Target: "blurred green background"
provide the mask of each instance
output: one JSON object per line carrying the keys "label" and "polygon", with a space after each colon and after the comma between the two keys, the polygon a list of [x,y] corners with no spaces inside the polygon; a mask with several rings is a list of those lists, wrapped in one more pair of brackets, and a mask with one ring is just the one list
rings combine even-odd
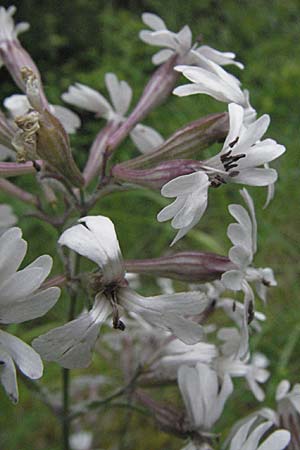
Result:
{"label": "blurred green background", "polygon": [[[110,70],[133,86],[135,103],[154,68],[150,59],[156,49],[140,42],[137,34],[143,27],[140,17],[143,11],[155,12],[163,18],[170,30],[177,31],[185,24],[190,25],[194,36],[202,35],[204,43],[223,51],[234,51],[247,68],[241,73],[235,68],[229,70],[238,75],[251,95],[251,102],[260,115],[267,112],[273,120],[267,134],[286,146],[287,153],[273,165],[280,171],[275,198],[266,211],[262,209],[266,194],[263,188],[250,189],[256,201],[259,230],[259,250],[255,261],[257,266],[272,266],[278,281],[278,288],[271,291],[268,304],[265,308],[258,302],[258,307],[266,312],[268,319],[261,334],[253,339],[253,348],[264,352],[271,361],[270,366],[273,376],[266,386],[266,404],[274,406],[274,394],[278,381],[286,377],[292,382],[300,382],[299,251],[300,212],[299,208],[300,186],[299,148],[300,62],[300,4],[298,0],[275,1],[249,0],[190,0],[183,3],[178,0],[119,1],[71,0],[23,0],[14,2],[18,9],[15,18],[19,21],[28,21],[32,28],[19,38],[39,67],[50,103],[60,103],[60,94],[76,81],[87,84],[105,94],[104,74]],[[158,224],[155,219],[157,213],[165,203],[158,193],[132,192],[112,195],[97,205],[92,212],[107,215],[115,222],[124,256],[128,258],[157,256],[166,252],[174,233],[169,224]],[[57,421],[20,381],[20,404],[16,407],[12,406],[1,391],[0,426],[0,448],[7,450],[60,450],[60,429]],[[163,433],[154,433],[151,421],[133,414],[125,437],[124,425],[127,421],[127,411],[105,411],[104,430],[100,415],[95,424],[95,446],[103,449],[142,450],[174,450],[183,447],[182,442]],[[176,245],[176,250],[190,249],[216,251],[226,254],[230,244],[226,236],[226,226],[231,221],[226,207],[230,202],[240,201],[237,185],[229,185],[210,193],[208,211],[196,229]],[[173,97],[165,104],[151,113],[144,123],[154,127],[165,137],[187,122],[209,113],[225,110],[227,106],[205,96],[201,95],[181,99]],[[56,236],[51,227],[26,216],[27,207],[12,199],[11,203],[20,217],[19,223],[29,244],[27,262],[46,251],[55,258],[54,273],[59,273],[60,267],[55,254]],[[246,390],[243,382],[236,380],[237,390],[228,404],[224,424],[226,430],[238,418],[252,411],[258,405]],[[72,142],[79,165],[83,166],[94,135],[104,123],[93,118],[90,114],[80,112],[84,126]],[[51,323],[45,319],[9,329],[28,340],[62,321],[61,317],[65,317],[66,305],[63,297],[50,316]],[[54,389],[59,387],[60,370],[53,364],[46,364],[43,383]],[[17,92],[3,67],[0,72],[1,84],[1,102],[7,96]],[[136,152],[128,139],[118,151],[116,159],[122,160]],[[33,192],[37,187],[30,176],[14,181]],[[111,373],[110,368],[102,366],[96,357],[93,373]],[[176,403],[176,394],[168,390],[165,395]],[[0,193],[0,201],[8,200]],[[2,2],[2,6],[9,6],[10,2]],[[111,363],[116,369],[118,360]]]}

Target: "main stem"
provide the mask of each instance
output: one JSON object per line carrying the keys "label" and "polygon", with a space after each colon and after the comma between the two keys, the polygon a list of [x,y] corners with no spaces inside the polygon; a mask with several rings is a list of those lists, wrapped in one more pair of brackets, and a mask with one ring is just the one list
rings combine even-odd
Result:
{"label": "main stem", "polygon": [[69,412],[69,397],[70,375],[70,370],[68,369],[63,368],[62,370],[63,384],[63,412],[62,425],[63,445],[63,449],[66,450],[70,450],[69,444],[70,428],[70,422],[68,418]]}
{"label": "main stem", "polygon": [[[70,406],[70,369],[62,368],[62,386],[63,384],[62,393],[62,400],[63,404],[62,417],[62,430],[63,450],[70,450],[69,440],[70,434],[70,422],[69,418]],[[70,303],[68,317],[68,321],[74,320],[76,306],[77,292],[77,288],[75,291],[72,286],[68,288],[70,297]],[[80,262],[80,258],[78,254],[75,254],[74,268],[73,273],[68,274],[71,279],[78,273],[79,269]]]}

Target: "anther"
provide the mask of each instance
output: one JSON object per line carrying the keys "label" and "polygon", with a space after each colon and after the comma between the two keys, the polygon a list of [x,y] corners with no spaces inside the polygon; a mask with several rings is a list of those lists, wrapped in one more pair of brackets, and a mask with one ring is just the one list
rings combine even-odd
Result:
{"label": "anther", "polygon": [[238,142],[239,138],[240,137],[236,137],[236,139],[230,143],[229,144],[230,149],[231,148],[235,146],[234,145]]}
{"label": "anther", "polygon": [[254,317],[254,308],[253,301],[250,301],[249,304],[247,314],[248,312],[248,316],[247,321],[248,325],[253,321]]}

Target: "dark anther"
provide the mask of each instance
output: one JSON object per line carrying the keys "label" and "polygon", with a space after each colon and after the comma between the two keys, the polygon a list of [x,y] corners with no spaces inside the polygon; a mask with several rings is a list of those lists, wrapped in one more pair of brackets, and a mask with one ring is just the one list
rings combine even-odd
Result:
{"label": "dark anther", "polygon": [[230,156],[232,152],[232,150],[230,150],[228,151],[222,155],[220,156],[221,162],[223,162],[227,160]]}
{"label": "dark anther", "polygon": [[226,184],[226,181],[219,175],[215,175],[213,179],[211,181],[210,186],[216,188],[222,185],[222,184]]}
{"label": "dark anther", "polygon": [[235,312],[236,310],[236,302],[234,301],[232,305],[232,311]]}
{"label": "dark anther", "polygon": [[119,320],[118,325],[118,327],[117,327],[119,330],[124,331],[126,327],[124,323],[122,322],[124,321]]}
{"label": "dark anther", "polygon": [[116,315],[113,319],[113,327],[114,329],[118,329],[122,331],[124,331],[126,327],[125,326],[125,325],[122,320],[120,320]]}
{"label": "dark anther", "polygon": [[229,144],[230,149],[231,148],[238,142],[239,138],[238,136],[235,140],[230,143]]}
{"label": "dark anther", "polygon": [[228,163],[224,164],[224,168],[226,172],[227,170],[227,172],[236,167],[238,167],[238,164],[231,163]]}
{"label": "dark anther", "polygon": [[5,365],[5,362],[1,360],[0,361],[0,365]]}
{"label": "dark anther", "polygon": [[224,168],[227,172],[234,168],[238,166],[238,164],[234,164],[241,159],[246,157],[246,154],[242,154],[232,155],[231,157],[231,151],[230,151],[220,157],[221,161],[223,164]]}
{"label": "dark anther", "polygon": [[41,170],[41,166],[37,163],[38,162],[34,160],[33,161],[32,160],[33,166],[37,172],[40,172]]}
{"label": "dark anther", "polygon": [[263,278],[262,282],[264,286],[269,287],[271,286],[270,282],[264,279]]}
{"label": "dark anther", "polygon": [[250,301],[249,304],[247,314],[248,312],[248,317],[247,321],[248,325],[253,321],[254,317],[254,308],[253,301]]}
{"label": "dark anther", "polygon": [[81,221],[80,223],[86,228],[89,230],[89,228],[86,223],[85,221]]}
{"label": "dark anther", "polygon": [[233,171],[228,174],[230,177],[234,177],[239,175],[240,172],[238,171]]}

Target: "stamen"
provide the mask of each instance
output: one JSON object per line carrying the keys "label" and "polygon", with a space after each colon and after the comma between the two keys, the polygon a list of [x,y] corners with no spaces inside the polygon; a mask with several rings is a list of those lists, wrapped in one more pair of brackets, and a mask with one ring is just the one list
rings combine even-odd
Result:
{"label": "stamen", "polygon": [[229,147],[232,148],[233,148],[236,143],[238,142],[239,138],[238,136],[235,140],[230,143],[229,142]]}
{"label": "stamen", "polygon": [[33,161],[32,160],[33,166],[37,172],[40,172],[41,170],[41,166],[37,163],[38,162],[34,160]]}
{"label": "stamen", "polygon": [[235,167],[239,166],[237,165],[239,164],[234,164],[237,162],[241,159],[246,157],[246,154],[242,154],[232,155],[231,157],[231,151],[228,152],[220,156],[220,158],[226,172],[228,172]]}
{"label": "stamen", "polygon": [[220,157],[222,163],[227,160],[227,158],[231,155],[232,151],[233,150],[230,150],[220,156]]}
{"label": "stamen", "polygon": [[217,174],[218,175],[215,175],[213,179],[211,181],[210,186],[216,188],[220,186],[222,185],[220,184],[226,184],[226,182],[224,178]]}
{"label": "stamen", "polygon": [[254,317],[254,307],[252,299],[249,303],[248,309],[247,313],[248,313],[247,323],[248,325],[253,321]]}
{"label": "stamen", "polygon": [[122,320],[119,319],[119,314],[115,292],[113,289],[111,292],[110,301],[113,311],[113,327],[114,329],[118,329],[122,331],[124,331],[126,327]]}

